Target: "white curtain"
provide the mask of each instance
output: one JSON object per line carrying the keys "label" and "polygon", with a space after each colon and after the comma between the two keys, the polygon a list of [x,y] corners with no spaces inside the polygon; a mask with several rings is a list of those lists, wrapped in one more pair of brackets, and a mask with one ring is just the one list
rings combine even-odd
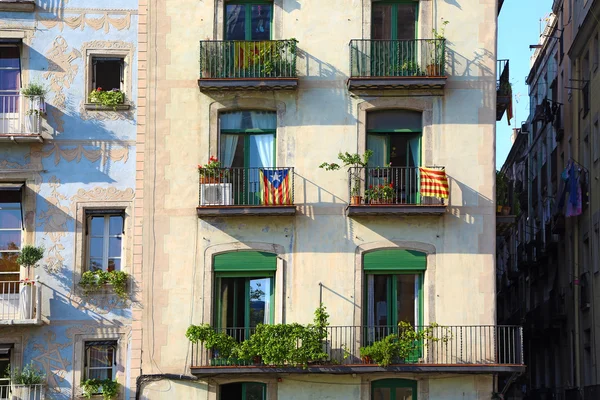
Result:
{"label": "white curtain", "polygon": [[250,114],[252,129],[267,129],[272,130],[276,129],[276,113],[272,112],[261,112],[252,111]]}
{"label": "white curtain", "polygon": [[221,154],[220,159],[223,167],[228,168],[232,166],[239,138],[239,135],[235,134],[222,134],[221,137]]}
{"label": "white curtain", "polygon": [[222,113],[220,116],[220,129],[242,129],[242,122],[243,112],[230,112],[228,113]]}
{"label": "white curtain", "polygon": [[250,135],[250,167],[274,167],[274,134],[261,134],[259,135]]}

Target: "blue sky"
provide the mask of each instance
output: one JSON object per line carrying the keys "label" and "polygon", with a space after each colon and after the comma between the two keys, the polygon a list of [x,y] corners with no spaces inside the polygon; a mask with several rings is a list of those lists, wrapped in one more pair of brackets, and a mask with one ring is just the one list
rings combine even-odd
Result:
{"label": "blue sky", "polygon": [[519,126],[521,122],[527,119],[529,111],[529,104],[528,89],[525,81],[530,69],[530,56],[534,53],[528,46],[538,43],[541,31],[545,26],[545,21],[540,26],[540,20],[551,12],[552,0],[505,0],[498,21],[498,59],[510,59],[510,80],[513,90],[514,117],[511,121],[511,126],[507,126],[506,113],[502,120],[497,123],[496,144],[497,148],[496,163],[497,169],[501,168],[511,147],[512,128]]}

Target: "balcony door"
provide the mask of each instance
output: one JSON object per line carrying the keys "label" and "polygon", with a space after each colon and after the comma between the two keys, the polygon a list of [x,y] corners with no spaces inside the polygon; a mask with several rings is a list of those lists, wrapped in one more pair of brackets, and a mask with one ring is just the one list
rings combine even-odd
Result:
{"label": "balcony door", "polygon": [[20,48],[15,45],[0,45],[0,133],[18,133],[21,129],[21,119],[19,118],[20,102],[20,98],[19,93],[21,85],[21,77]]}
{"label": "balcony door", "polygon": [[[420,199],[419,192],[419,177],[418,168],[421,163],[422,116],[420,112],[404,110],[373,111],[367,115],[367,149],[372,150],[374,154],[369,161],[366,179],[367,187],[377,185],[385,185],[392,184],[395,189],[395,203],[406,204],[418,204]],[[391,167],[377,169],[377,167],[389,167],[391,162]]]}
{"label": "balcony door", "polygon": [[220,158],[223,168],[232,168],[227,178],[232,187],[235,205],[263,205],[263,192],[260,175],[260,168],[275,168],[276,113],[272,112],[246,111],[240,111],[220,114]]}
{"label": "balcony door", "polygon": [[416,43],[414,39],[417,37],[418,3],[410,0],[393,2],[387,1],[374,1],[372,7],[372,32],[371,65],[373,76],[407,76],[416,75],[418,71]]}

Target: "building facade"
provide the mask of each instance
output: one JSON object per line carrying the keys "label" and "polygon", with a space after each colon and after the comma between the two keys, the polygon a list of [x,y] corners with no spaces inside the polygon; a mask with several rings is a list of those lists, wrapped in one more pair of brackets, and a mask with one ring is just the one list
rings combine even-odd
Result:
{"label": "building facade", "polygon": [[[142,373],[136,393],[142,398],[237,399],[316,398],[373,399],[415,399],[490,398],[494,391],[502,392],[494,377],[523,371],[520,327],[496,327],[495,248],[495,120],[503,115],[510,90],[497,82],[496,32],[498,5],[494,0],[455,3],[440,1],[217,1],[209,2],[161,0],[140,6],[138,160],[136,201],[142,207],[142,318],[134,320],[133,330],[143,329]],[[379,356],[365,357],[366,350],[405,332],[429,332],[410,342],[411,352],[386,363]],[[295,339],[266,346],[253,338],[271,329]],[[329,326],[307,327],[320,303],[326,307]],[[308,347],[311,329],[318,329],[312,356],[297,352]],[[401,321],[421,328],[400,331]],[[242,342],[257,346],[239,349]]]}
{"label": "building facade", "polygon": [[516,323],[523,320],[525,331],[525,358],[529,371],[514,387],[516,397],[528,395],[537,398],[594,399],[600,395],[596,367],[598,333],[594,321],[598,311],[594,288],[597,276],[599,235],[597,227],[598,207],[594,202],[594,194],[597,190],[596,173],[600,141],[596,122],[597,104],[594,89],[597,84],[598,30],[594,18],[600,6],[599,1],[573,2],[553,2],[552,11],[533,58],[528,81],[531,104],[530,116],[518,132],[519,137],[527,138],[527,143],[517,139],[504,167],[520,207],[516,225],[510,230],[504,231],[497,245],[503,250],[498,254],[499,323]]}
{"label": "building facade", "polygon": [[[0,1],[0,399],[79,399],[85,392],[84,382],[96,379],[107,390],[116,379],[119,399],[131,398],[131,366],[137,362],[132,324],[135,295],[133,257],[138,63],[138,2],[133,0],[95,2],[83,0],[33,1]],[[34,268],[19,265],[17,257],[27,246],[44,247],[43,257]],[[28,365],[42,374],[41,384],[22,387],[26,382],[18,376]],[[103,390],[90,388],[91,394]]]}

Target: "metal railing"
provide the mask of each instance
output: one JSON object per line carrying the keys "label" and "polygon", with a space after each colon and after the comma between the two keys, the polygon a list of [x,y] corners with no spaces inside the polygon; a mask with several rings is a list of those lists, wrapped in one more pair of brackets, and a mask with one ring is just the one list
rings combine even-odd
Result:
{"label": "metal railing", "polygon": [[296,64],[297,42],[293,39],[287,40],[251,41],[200,41],[200,79],[249,78],[297,78]]}
{"label": "metal railing", "polygon": [[39,134],[41,131],[41,121],[42,117],[45,112],[45,103],[43,98],[39,96],[26,96],[19,94],[0,94],[0,134]]}
{"label": "metal railing", "polygon": [[0,283],[0,321],[19,320],[40,320],[39,312],[41,309],[41,289],[39,281],[28,281],[26,284],[21,281],[6,281]]}
{"label": "metal railing", "polygon": [[269,206],[294,205],[294,168],[289,167],[253,168],[231,167],[233,168],[200,169],[199,188],[199,207],[214,206]]}
{"label": "metal railing", "polygon": [[350,43],[350,65],[351,77],[355,78],[366,77],[409,77],[413,76],[434,77],[445,77],[445,39],[384,40],[352,39]]}
{"label": "metal railing", "polygon": [[[523,335],[522,328],[518,326],[503,326],[481,325],[479,326],[418,326],[416,330],[428,330],[427,339],[417,342],[407,358],[394,360],[393,364],[458,365],[523,365]],[[326,330],[326,338],[323,342],[323,349],[327,356],[325,360],[318,360],[321,365],[363,365],[378,364],[375,360],[360,356],[360,348],[381,340],[389,335],[398,333],[399,326],[328,326]],[[220,358],[217,351],[207,349],[199,343],[192,343],[191,367],[229,366],[252,365],[258,363],[265,366],[263,360],[242,360],[234,358]],[[218,331],[223,332],[240,342],[250,337],[254,332],[254,328],[224,328]],[[303,346],[300,341],[297,346]]]}
{"label": "metal railing", "polygon": [[364,204],[386,204],[409,205],[444,205],[444,200],[440,198],[426,196],[422,196],[420,192],[420,176],[419,167],[351,167],[349,170],[349,196],[353,205]]}
{"label": "metal railing", "polygon": [[34,385],[0,385],[0,400],[45,400],[45,384],[36,384]]}
{"label": "metal railing", "polygon": [[511,91],[509,80],[509,59],[501,59],[497,61],[497,72],[496,70],[497,80],[496,78],[497,83],[496,87],[498,96],[509,96]]}

